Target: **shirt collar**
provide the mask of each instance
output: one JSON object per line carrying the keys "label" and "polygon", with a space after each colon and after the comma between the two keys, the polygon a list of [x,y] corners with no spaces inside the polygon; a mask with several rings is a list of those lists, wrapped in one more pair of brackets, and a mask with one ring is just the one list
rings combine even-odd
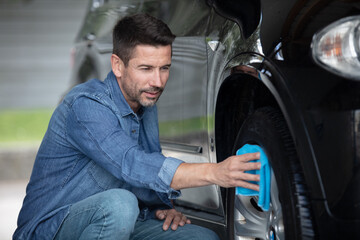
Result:
{"label": "shirt collar", "polygon": [[104,81],[109,87],[111,97],[120,111],[121,116],[124,117],[128,115],[136,115],[141,120],[146,110],[146,108],[142,107],[138,110],[137,114],[133,112],[133,111],[127,102],[118,84],[116,77],[112,71],[110,71]]}

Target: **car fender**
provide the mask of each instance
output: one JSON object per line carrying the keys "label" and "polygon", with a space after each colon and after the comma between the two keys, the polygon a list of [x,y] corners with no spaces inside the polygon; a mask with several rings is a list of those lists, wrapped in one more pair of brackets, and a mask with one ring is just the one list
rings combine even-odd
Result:
{"label": "car fender", "polygon": [[[298,106],[296,101],[292,95],[285,82],[284,77],[276,66],[268,59],[257,53],[242,53],[231,59],[224,68],[222,79],[225,79],[219,83],[217,88],[218,90],[216,104],[215,122],[216,140],[219,133],[219,126],[224,124],[223,120],[218,115],[222,113],[219,110],[226,98],[232,98],[232,96],[226,96],[225,92],[236,82],[246,79],[244,85],[241,84],[237,87],[246,87],[250,92],[253,85],[261,86],[261,92],[266,91],[268,94],[267,98],[275,100],[270,104],[275,104],[281,111],[288,126],[295,144],[298,155],[303,169],[306,169],[305,175],[305,179],[309,188],[311,198],[321,201],[325,199],[325,195],[322,183],[320,177],[319,171],[311,140],[303,118],[303,114]],[[262,98],[255,93],[254,98],[250,100],[254,102],[256,106],[266,104],[260,99],[255,98]],[[251,111],[249,112],[243,112],[242,115],[249,115]],[[217,142],[217,149],[223,147]],[[253,69],[253,72],[243,70],[245,69]],[[250,99],[244,98],[247,102]],[[244,59],[247,59],[246,65]],[[241,126],[237,126],[238,130]],[[230,106],[234,108],[237,106]],[[234,109],[234,111],[239,111]]]}

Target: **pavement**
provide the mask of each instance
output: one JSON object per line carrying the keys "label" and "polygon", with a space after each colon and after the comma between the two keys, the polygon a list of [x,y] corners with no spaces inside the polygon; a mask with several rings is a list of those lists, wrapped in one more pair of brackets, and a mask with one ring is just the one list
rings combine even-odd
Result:
{"label": "pavement", "polygon": [[20,210],[25,193],[26,185],[28,181],[26,180],[13,180],[9,181],[0,181],[0,240],[7,240],[12,239],[12,235],[16,228],[17,224],[17,217]]}
{"label": "pavement", "polygon": [[26,186],[29,180],[34,160],[40,144],[41,143],[36,142],[29,144],[19,143],[15,145],[0,146],[0,220],[0,240],[7,240],[11,239],[17,225],[17,218],[22,205],[26,190]]}

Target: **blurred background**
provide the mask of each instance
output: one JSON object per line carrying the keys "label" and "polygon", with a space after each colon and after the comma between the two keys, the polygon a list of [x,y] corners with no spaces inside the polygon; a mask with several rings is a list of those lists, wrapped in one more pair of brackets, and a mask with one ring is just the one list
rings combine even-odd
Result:
{"label": "blurred background", "polygon": [[17,216],[20,210],[36,153],[52,113],[63,95],[70,86],[71,58],[71,49],[78,30],[82,23],[89,0],[0,0],[0,240],[11,239],[16,226]]}

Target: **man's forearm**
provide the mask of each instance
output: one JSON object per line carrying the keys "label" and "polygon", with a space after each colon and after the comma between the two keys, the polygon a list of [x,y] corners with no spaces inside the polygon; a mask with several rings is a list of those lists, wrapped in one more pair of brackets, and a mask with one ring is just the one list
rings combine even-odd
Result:
{"label": "man's forearm", "polygon": [[183,163],[181,164],[180,164],[175,174],[171,183],[171,187],[176,190],[178,190],[186,188],[198,187],[213,184],[211,180],[211,173],[213,168],[215,164],[211,163]]}
{"label": "man's forearm", "polygon": [[247,154],[232,156],[219,163],[181,163],[174,174],[170,187],[177,190],[188,188],[204,186],[214,184],[216,184],[222,187],[232,187],[239,186],[259,191],[259,186],[256,184],[249,183],[249,181],[260,181],[260,176],[258,175],[248,173],[245,171],[260,169],[261,166],[259,162],[248,162],[255,159],[259,159],[260,155],[259,153],[251,153]]}

